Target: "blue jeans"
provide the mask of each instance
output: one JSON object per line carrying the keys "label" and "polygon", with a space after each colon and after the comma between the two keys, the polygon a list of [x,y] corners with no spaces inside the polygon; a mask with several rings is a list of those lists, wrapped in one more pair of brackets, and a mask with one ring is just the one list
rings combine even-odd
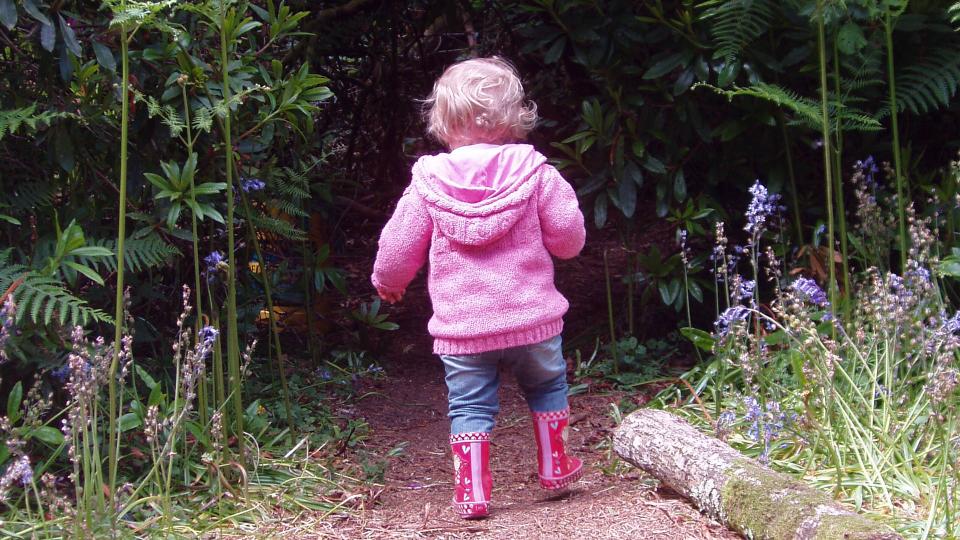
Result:
{"label": "blue jeans", "polygon": [[561,350],[562,341],[560,335],[536,344],[469,355],[440,355],[445,368],[451,424],[451,434],[474,432],[492,432],[494,425],[494,417],[499,411],[499,367],[502,361],[510,365],[531,410],[535,412],[548,412],[566,409],[568,405],[567,398],[566,363]]}

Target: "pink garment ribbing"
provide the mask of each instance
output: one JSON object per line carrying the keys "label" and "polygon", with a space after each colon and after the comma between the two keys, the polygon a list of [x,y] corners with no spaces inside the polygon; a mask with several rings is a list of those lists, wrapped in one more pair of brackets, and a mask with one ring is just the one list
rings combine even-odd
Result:
{"label": "pink garment ribbing", "polygon": [[419,269],[429,260],[428,287],[435,312],[428,325],[436,354],[470,354],[536,343],[560,334],[568,302],[555,288],[552,256],[571,259],[581,251],[585,237],[583,218],[573,189],[545,159],[528,144],[463,146],[449,153],[423,157],[413,166],[412,179],[381,235],[372,280],[379,291],[394,292],[404,291]]}

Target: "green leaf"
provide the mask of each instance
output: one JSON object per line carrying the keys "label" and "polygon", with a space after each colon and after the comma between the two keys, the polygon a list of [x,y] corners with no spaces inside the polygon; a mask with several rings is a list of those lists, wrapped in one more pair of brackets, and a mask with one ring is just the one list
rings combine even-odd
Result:
{"label": "green leaf", "polygon": [[63,36],[66,48],[75,56],[79,58],[82,56],[82,49],[78,41],[74,31],[65,20],[62,15],[58,14],[58,16],[61,32]]}
{"label": "green leaf", "polygon": [[712,352],[715,342],[714,337],[709,333],[701,329],[690,327],[684,327],[679,330],[681,334],[697,347],[706,352]]}
{"label": "green leaf", "polygon": [[548,49],[544,56],[544,62],[547,64],[553,64],[559,59],[563,52],[566,42],[566,38],[561,36],[561,37],[554,41],[553,45]]}
{"label": "green leaf", "polygon": [[82,274],[91,280],[102,286],[104,282],[97,272],[85,265],[71,261],[63,261],[64,265]]}
{"label": "green leaf", "polygon": [[649,154],[648,154],[645,160],[644,159],[643,167],[649,171],[656,174],[665,174],[667,171],[665,166],[660,160]]}
{"label": "green leaf", "polygon": [[846,55],[851,55],[857,53],[867,45],[867,41],[860,26],[851,21],[842,26],[837,35],[837,46],[840,51]]}
{"label": "green leaf", "polygon": [[197,153],[191,152],[184,166],[180,177],[182,182],[187,185],[188,185],[193,181],[195,174],[197,162]]}
{"label": "green leaf", "polygon": [[55,27],[51,24],[45,24],[47,23],[41,25],[40,39],[41,37],[41,45],[47,52],[52,52],[54,48],[56,40],[56,32]]}
{"label": "green leaf", "polygon": [[733,61],[724,65],[719,72],[718,77],[718,86],[722,88],[730,85],[736,78],[739,73],[741,66],[740,61]]}
{"label": "green leaf", "polygon": [[605,225],[607,220],[608,200],[607,196],[605,192],[601,192],[596,198],[594,206],[594,222],[597,229],[601,229]]}
{"label": "green leaf", "polygon": [[21,405],[23,391],[22,384],[19,380],[11,390],[7,400],[7,416],[11,424],[15,424],[21,417],[20,405]]}
{"label": "green leaf", "polygon": [[44,425],[30,431],[27,437],[36,439],[53,446],[56,446],[64,443],[64,435],[60,430],[53,427]]}
{"label": "green leaf", "polygon": [[85,246],[74,249],[69,252],[69,255],[81,257],[110,257],[114,255],[113,251],[104,247],[96,246]]}
{"label": "green leaf", "polygon": [[690,295],[693,298],[698,302],[703,302],[703,293],[702,289],[698,283],[694,281],[689,281],[687,288]]}
{"label": "green leaf", "polygon": [[152,173],[143,173],[143,176],[152,184],[156,187],[161,190],[165,190],[170,191],[171,187],[168,183],[166,179],[159,175]]}
{"label": "green leaf", "polygon": [[179,218],[182,210],[182,205],[178,202],[174,202],[169,209],[166,221],[168,229],[174,229]]}
{"label": "green leaf", "polygon": [[116,60],[112,52],[108,47],[101,43],[94,41],[92,45],[97,61],[103,68],[115,73],[117,68]]}
{"label": "green leaf", "polygon": [[121,432],[125,432],[140,427],[142,424],[141,418],[135,413],[129,412],[120,417],[118,421],[118,430]]}
{"label": "green leaf", "polygon": [[674,196],[677,202],[681,202],[685,200],[687,196],[687,187],[683,170],[679,169],[674,179]]}
{"label": "green leaf", "polygon": [[16,6],[12,0],[0,0],[0,24],[3,24],[8,30],[12,30],[17,23],[18,17]]}
{"label": "green leaf", "polygon": [[621,211],[626,218],[632,218],[635,212],[637,203],[637,185],[631,178],[622,178],[618,184],[618,193]]}
{"label": "green leaf", "polygon": [[645,80],[655,79],[665,75],[682,64],[686,55],[685,51],[666,56],[655,63],[643,74],[642,78]]}
{"label": "green leaf", "polygon": [[657,283],[658,290],[661,296],[662,301],[664,305],[671,305],[675,299],[675,296],[673,290],[668,282],[661,281]]}
{"label": "green leaf", "polygon": [[222,224],[225,223],[224,218],[220,212],[210,204],[199,204],[204,216],[209,217],[215,221]]}
{"label": "green leaf", "polygon": [[198,185],[196,185],[194,189],[194,194],[199,195],[211,195],[218,194],[226,188],[226,183],[220,182],[209,182]]}
{"label": "green leaf", "polygon": [[[34,0],[23,0],[22,4],[25,10],[35,19],[44,25],[52,27],[52,23],[48,17],[39,10]],[[47,49],[52,51],[52,46],[51,49]]]}
{"label": "green leaf", "polygon": [[137,374],[143,383],[152,391],[158,384],[154,378],[145,370],[137,364],[135,364],[134,368]]}

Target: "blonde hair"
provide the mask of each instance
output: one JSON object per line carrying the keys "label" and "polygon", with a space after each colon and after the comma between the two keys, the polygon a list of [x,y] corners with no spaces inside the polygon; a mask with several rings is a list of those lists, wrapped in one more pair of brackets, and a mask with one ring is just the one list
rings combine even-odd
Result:
{"label": "blonde hair", "polygon": [[448,67],[434,85],[433,90],[424,103],[428,134],[451,148],[468,144],[485,143],[500,144],[512,140],[523,139],[537,122],[537,108],[535,103],[525,100],[524,91],[519,77],[514,67],[507,61],[499,57],[490,57],[463,61]]}

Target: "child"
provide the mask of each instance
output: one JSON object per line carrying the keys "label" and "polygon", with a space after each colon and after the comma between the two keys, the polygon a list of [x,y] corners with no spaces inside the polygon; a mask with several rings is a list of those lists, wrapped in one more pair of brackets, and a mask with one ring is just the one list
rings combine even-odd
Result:
{"label": "child", "polygon": [[566,366],[561,350],[561,333],[568,302],[555,288],[552,256],[564,259],[575,257],[584,245],[585,231],[575,192],[531,145],[511,143],[523,139],[536,123],[536,104],[524,102],[523,88],[513,66],[497,57],[463,61],[448,68],[436,83],[426,105],[429,132],[452,151],[420,158],[412,168],[412,179],[381,235],[372,281],[380,296],[389,303],[398,302],[422,265],[429,259],[428,288],[435,313],[427,326],[445,368],[451,424],[450,442],[454,459],[454,509],[464,518],[487,517],[492,485],[488,461],[490,436],[498,409],[499,363],[510,364],[531,410],[538,449],[540,487],[558,490],[581,478],[582,461],[565,453],[568,417]]}

